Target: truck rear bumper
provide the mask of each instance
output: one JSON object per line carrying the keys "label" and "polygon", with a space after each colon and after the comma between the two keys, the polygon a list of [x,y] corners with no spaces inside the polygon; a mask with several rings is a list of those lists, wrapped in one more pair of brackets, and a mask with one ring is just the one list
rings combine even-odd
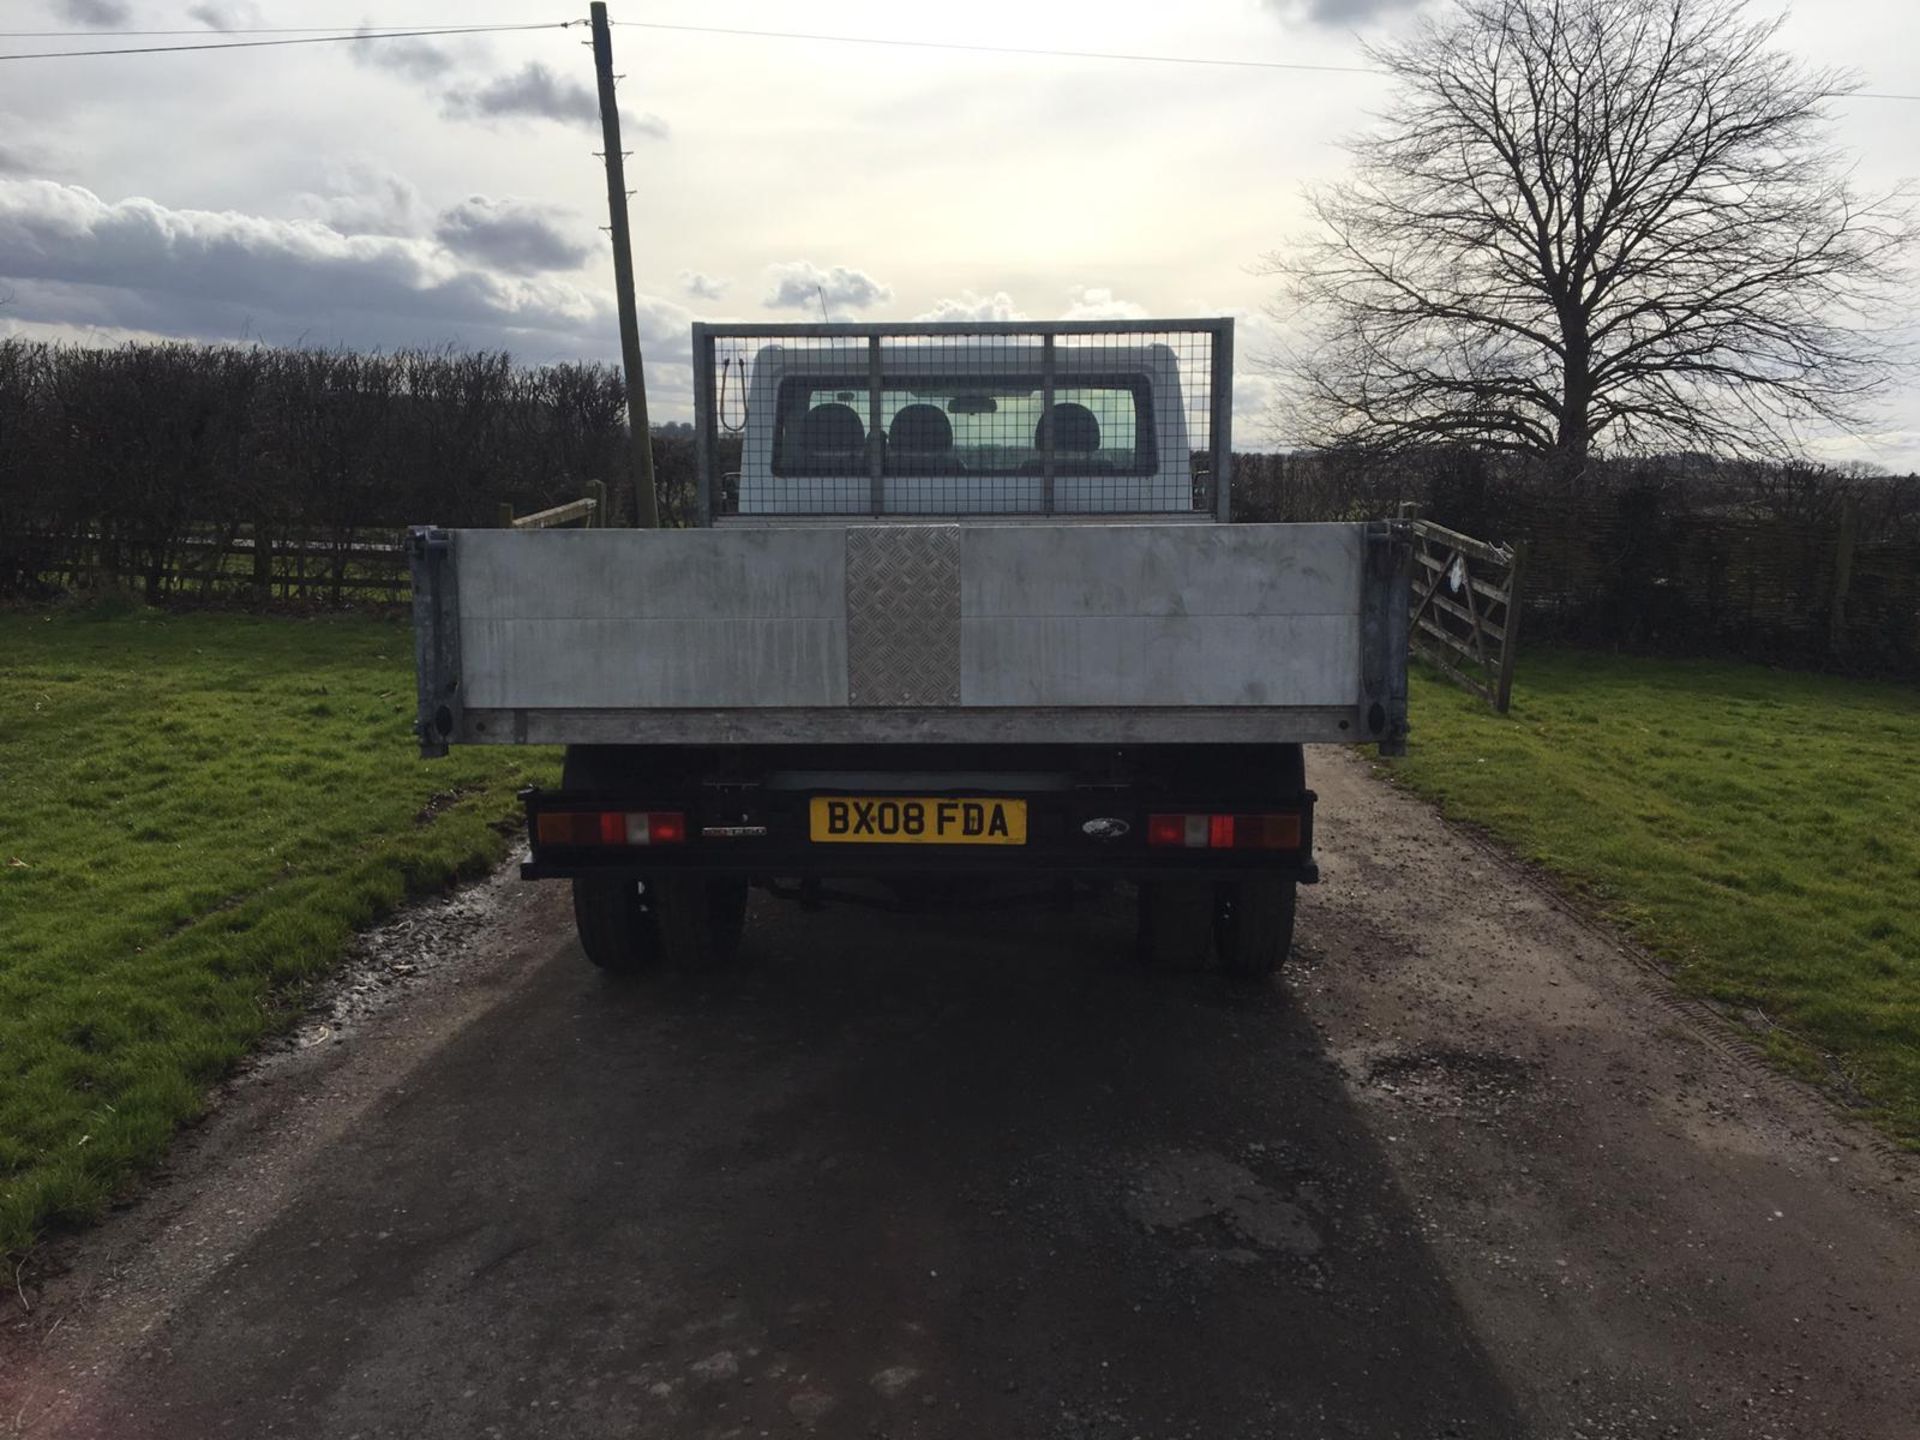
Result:
{"label": "truck rear bumper", "polygon": [[766,858],[751,863],[739,858],[705,857],[665,863],[651,858],[643,863],[626,860],[586,863],[527,861],[519,867],[523,880],[594,878],[609,880],[641,880],[667,872],[738,876],[754,879],[851,879],[934,875],[1144,881],[1183,875],[1227,881],[1271,874],[1311,885],[1320,879],[1317,863],[1308,857],[1250,864],[1141,863],[1018,859],[954,862],[897,854],[865,856],[862,862],[822,861],[816,857]]}
{"label": "truck rear bumper", "polygon": [[[766,878],[851,878],[921,875],[1148,880],[1184,874],[1229,880],[1272,874],[1312,883],[1320,877],[1312,852],[1314,796],[1309,790],[1281,799],[1224,806],[1218,798],[1147,796],[1131,785],[995,790],[995,796],[1024,804],[1026,835],[1019,844],[833,843],[814,839],[810,833],[809,801],[846,792],[714,788],[680,810],[662,811],[658,798],[563,791],[529,791],[524,795],[534,855],[520,869],[525,879],[637,879],[674,872]],[[678,838],[665,844],[572,846],[544,843],[541,817],[556,812],[611,814],[648,813],[679,816]],[[1200,844],[1152,844],[1149,819],[1168,814],[1212,818],[1237,814],[1297,823],[1297,843],[1258,849]],[[949,796],[980,794],[978,786],[946,791]],[[937,800],[940,791],[915,790]]]}

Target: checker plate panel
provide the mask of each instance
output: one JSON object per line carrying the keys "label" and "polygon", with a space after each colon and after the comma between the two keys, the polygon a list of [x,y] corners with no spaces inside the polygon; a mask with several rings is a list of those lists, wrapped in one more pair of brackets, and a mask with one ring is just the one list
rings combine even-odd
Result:
{"label": "checker plate panel", "polygon": [[955,525],[850,526],[846,533],[846,601],[849,704],[858,707],[951,706],[960,704],[961,646],[960,528]]}

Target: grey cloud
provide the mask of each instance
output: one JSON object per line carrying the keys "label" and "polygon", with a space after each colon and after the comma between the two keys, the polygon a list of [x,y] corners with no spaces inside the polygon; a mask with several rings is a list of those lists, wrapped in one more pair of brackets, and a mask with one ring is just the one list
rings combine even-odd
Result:
{"label": "grey cloud", "polygon": [[[464,262],[429,239],[346,235],[311,220],[279,220],[239,213],[172,209],[143,197],[109,203],[84,188],[35,180],[0,180],[0,271],[18,291],[12,314],[25,321],[76,327],[96,326],[200,339],[256,338],[372,346],[457,344],[506,348],[533,360],[610,357],[617,352],[617,328],[608,297],[556,279],[505,276]],[[668,300],[641,297],[641,328],[651,367],[686,366],[688,311]]]}
{"label": "grey cloud", "polygon": [[582,82],[561,77],[540,61],[529,61],[521,70],[494,78],[481,86],[450,91],[445,100],[450,113],[477,118],[524,115],[566,122],[596,122],[599,114],[597,95]]}
{"label": "grey cloud", "polygon": [[[599,115],[597,91],[580,80],[564,76],[540,61],[529,61],[520,70],[469,83],[453,83],[458,53],[447,44],[423,37],[372,38],[349,47],[353,60],[364,67],[386,70],[440,89],[442,113],[450,118],[488,122],[519,117],[541,118],[567,124],[598,125]],[[671,127],[658,114],[622,111],[623,139],[637,136],[668,139]]]}
{"label": "grey cloud", "polygon": [[707,301],[717,301],[723,297],[731,282],[706,275],[700,271],[681,271],[678,278],[682,290],[690,296]]}
{"label": "grey cloud", "polygon": [[417,188],[402,176],[363,161],[330,164],[322,192],[301,194],[296,200],[303,214],[347,235],[418,235],[427,228],[430,213]]}
{"label": "grey cloud", "polygon": [[1028,318],[1005,291],[997,291],[990,295],[980,295],[967,289],[958,297],[941,298],[932,309],[915,317],[918,321],[953,322],[1017,321]]}
{"label": "grey cloud", "polygon": [[[598,93],[581,81],[562,76],[540,61],[531,61],[516,72],[498,76],[479,85],[452,89],[445,94],[445,112],[454,117],[487,120],[518,116],[542,118],[564,123],[599,124]],[[656,115],[623,113],[623,139],[639,134],[665,140],[670,132],[666,122]]]}
{"label": "grey cloud", "polygon": [[36,168],[32,158],[22,149],[0,144],[0,176],[9,175],[21,175],[29,173]]}
{"label": "grey cloud", "polygon": [[189,6],[187,16],[213,30],[224,32],[260,24],[261,18],[259,10],[247,0],[206,0],[206,2]]}
{"label": "grey cloud", "polygon": [[[367,68],[388,70],[418,81],[431,81],[443,78],[454,68],[454,56],[445,45],[424,37],[373,38],[348,44],[346,48],[355,63]],[[364,24],[358,33],[368,33]]]}
{"label": "grey cloud", "polygon": [[562,224],[570,221],[577,227],[577,218],[562,210],[522,201],[474,195],[443,213],[436,226],[435,235],[450,251],[510,273],[525,275],[577,268],[589,256],[590,247],[563,231]]}
{"label": "grey cloud", "polygon": [[1360,25],[1396,12],[1419,8],[1427,0],[1265,0],[1267,7],[1287,19],[1302,17],[1319,24],[1338,27]]}
{"label": "grey cloud", "polygon": [[838,265],[824,270],[807,261],[796,261],[770,266],[768,272],[772,286],[762,303],[768,308],[807,308],[817,306],[823,293],[828,307],[862,309],[892,300],[893,290],[861,271]]}
{"label": "grey cloud", "polygon": [[637,135],[659,140],[670,139],[671,127],[665,119],[650,112],[632,112],[622,109],[621,114],[622,140],[633,138]]}
{"label": "grey cloud", "polygon": [[122,0],[62,0],[59,10],[73,24],[96,28],[124,27],[132,20],[132,6]]}

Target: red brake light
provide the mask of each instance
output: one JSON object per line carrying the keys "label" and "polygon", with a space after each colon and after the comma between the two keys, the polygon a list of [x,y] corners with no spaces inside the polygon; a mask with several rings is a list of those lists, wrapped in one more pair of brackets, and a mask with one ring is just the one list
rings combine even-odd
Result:
{"label": "red brake light", "polygon": [[540,845],[564,848],[648,846],[685,843],[688,835],[684,812],[655,811],[651,812],[554,810],[541,812],[536,819],[535,838]]}
{"label": "red brake light", "polygon": [[1147,833],[1149,847],[1289,850],[1301,847],[1301,817],[1296,813],[1234,814],[1181,814],[1149,814]]}
{"label": "red brake light", "polygon": [[1148,845],[1153,846],[1182,846],[1185,842],[1185,819],[1184,815],[1156,814],[1148,817]]}

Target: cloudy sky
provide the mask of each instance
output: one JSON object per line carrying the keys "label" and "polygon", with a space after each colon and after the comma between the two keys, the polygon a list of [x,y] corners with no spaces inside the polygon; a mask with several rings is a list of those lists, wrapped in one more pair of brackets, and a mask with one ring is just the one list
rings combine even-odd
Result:
{"label": "cloudy sky", "polygon": [[[686,328],[691,319],[816,319],[822,290],[835,319],[1238,314],[1243,357],[1275,343],[1258,261],[1302,226],[1301,186],[1341,173],[1339,141],[1387,102],[1386,82],[1366,74],[1134,63],[718,35],[625,25],[616,30],[644,338],[656,418],[686,414]],[[617,356],[590,53],[579,29],[129,57],[0,62],[0,332],[102,339],[148,335],[372,346],[501,346],[530,362]],[[844,0],[827,10],[762,0],[613,0],[615,20],[931,41],[1359,66],[1358,36],[1390,34],[1423,0],[977,0],[941,7]],[[584,13],[584,0],[365,0],[0,0],[0,52],[190,42],[193,35],[110,42],[107,31],[556,22]],[[1786,37],[1810,61],[1855,67],[1872,90],[1920,94],[1920,3],[1907,0],[1804,0]],[[1920,104],[1855,99],[1837,103],[1838,133],[1867,189],[1919,170]],[[1920,386],[1897,397],[1872,434],[1826,441],[1829,455],[1920,468]],[[1256,441],[1264,384],[1243,364],[1240,433]]]}

